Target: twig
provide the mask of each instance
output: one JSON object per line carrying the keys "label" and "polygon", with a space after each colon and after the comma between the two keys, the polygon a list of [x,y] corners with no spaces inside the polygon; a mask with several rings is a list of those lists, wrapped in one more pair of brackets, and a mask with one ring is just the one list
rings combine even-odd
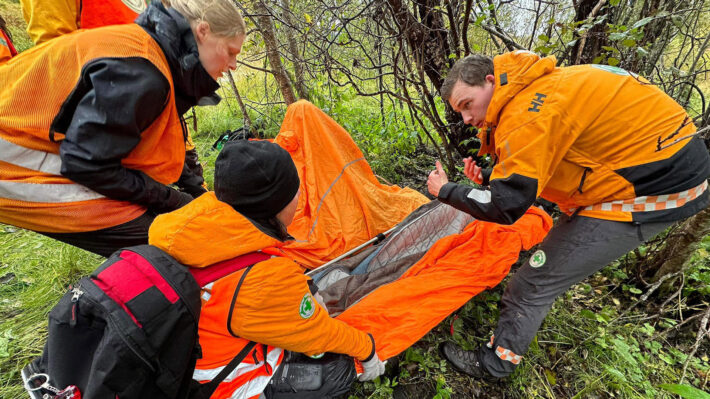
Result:
{"label": "twig", "polygon": [[682,274],[682,271],[678,271],[680,272],[670,273],[663,276],[647,290],[647,292],[640,297],[639,300],[629,307],[617,317],[607,324],[612,324],[617,321],[638,305],[638,304],[647,300],[649,296],[663,284],[663,282],[672,277]]}
{"label": "twig", "polygon": [[[681,281],[680,288],[673,294],[668,297],[660,306],[661,310],[662,309],[677,295],[679,295],[682,290],[683,289],[685,280],[684,275],[681,276]],[[679,300],[680,302],[680,298],[679,296]]]}
{"label": "twig", "polygon": [[[581,64],[581,59],[584,47],[585,47],[586,41],[589,31],[585,31],[582,35],[580,39],[579,45],[575,61],[575,65]],[[592,10],[587,18],[593,20],[596,16],[602,7],[606,2],[606,0],[600,0]]]}
{"label": "twig", "polygon": [[[649,339],[649,341],[653,341],[660,337],[669,333],[670,331],[679,329],[679,328],[688,323],[696,319],[702,315],[702,313],[698,313],[694,315],[687,318],[682,322],[678,324],[656,333]],[[660,315],[653,315],[655,319],[655,317],[660,317]]]}
{"label": "twig", "polygon": [[710,318],[710,305],[706,310],[700,323],[699,330],[697,334],[695,343],[692,348],[692,350],[684,362],[682,375],[679,383],[682,384],[686,374],[688,364],[691,359],[697,351],[701,342],[705,336],[709,334],[708,327],[708,322]]}
{"label": "twig", "polygon": [[388,180],[383,177],[379,175],[375,174],[375,177],[379,179],[388,185],[392,185],[392,183],[388,181]]}

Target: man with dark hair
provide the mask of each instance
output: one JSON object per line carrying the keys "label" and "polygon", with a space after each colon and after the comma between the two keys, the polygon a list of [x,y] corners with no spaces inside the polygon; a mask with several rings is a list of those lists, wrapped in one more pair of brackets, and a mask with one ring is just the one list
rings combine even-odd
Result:
{"label": "man with dark hair", "polygon": [[710,204],[707,179],[710,174],[710,158],[703,142],[695,135],[696,129],[691,119],[679,104],[645,79],[619,68],[602,65],[557,66],[554,57],[542,58],[525,50],[489,58],[476,55],[459,60],[450,71],[441,89],[442,96],[463,118],[464,122],[478,129],[482,153],[490,154],[495,166],[485,172],[469,158],[464,160],[464,174],[475,182],[488,187],[481,189],[449,182],[439,161],[428,179],[428,191],[442,201],[479,219],[504,224],[513,224],[539,196],[556,203],[564,214],[542,244],[511,278],[504,293],[498,325],[488,344],[474,351],[466,351],[451,342],[442,345],[441,352],[458,370],[478,378],[498,378],[510,375],[519,363],[555,299],[570,287],[638,246],[675,222],[693,215]]}

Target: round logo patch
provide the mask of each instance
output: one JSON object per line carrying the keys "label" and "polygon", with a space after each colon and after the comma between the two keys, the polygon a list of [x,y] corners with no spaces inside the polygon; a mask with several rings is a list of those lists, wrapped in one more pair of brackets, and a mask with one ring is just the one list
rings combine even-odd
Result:
{"label": "round logo patch", "polygon": [[301,317],[305,319],[310,318],[313,314],[315,310],[314,301],[310,293],[304,295],[299,308],[299,313]]}
{"label": "round logo patch", "polygon": [[538,250],[534,253],[533,253],[529,260],[529,262],[530,266],[534,268],[538,268],[544,265],[546,261],[546,255],[544,251],[542,250]]}

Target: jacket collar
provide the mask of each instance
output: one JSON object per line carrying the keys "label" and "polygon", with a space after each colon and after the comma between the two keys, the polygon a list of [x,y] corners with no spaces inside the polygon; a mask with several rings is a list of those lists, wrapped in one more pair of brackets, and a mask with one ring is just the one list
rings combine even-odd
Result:
{"label": "jacket collar", "polygon": [[494,57],[495,89],[486,113],[485,128],[479,130],[478,136],[482,143],[479,154],[488,153],[493,155],[495,146],[494,131],[499,122],[501,111],[517,94],[539,78],[553,71],[556,67],[556,60],[554,56],[550,56],[542,58],[531,52],[523,50],[519,50]]}
{"label": "jacket collar", "polygon": [[251,221],[236,211],[229,205],[218,200],[213,192],[207,192],[178,210],[158,216],[149,228],[149,243],[165,251],[181,263],[191,267],[204,267],[248,253],[268,248],[281,247],[283,243],[261,230]]}
{"label": "jacket collar", "polygon": [[161,47],[168,61],[173,78],[178,112],[181,115],[191,107],[198,104],[220,99],[215,92],[220,85],[206,72],[199,59],[198,47],[188,21],[182,15],[172,8],[167,9],[158,1],[153,1],[148,7],[136,20],[137,24],[143,28]]}

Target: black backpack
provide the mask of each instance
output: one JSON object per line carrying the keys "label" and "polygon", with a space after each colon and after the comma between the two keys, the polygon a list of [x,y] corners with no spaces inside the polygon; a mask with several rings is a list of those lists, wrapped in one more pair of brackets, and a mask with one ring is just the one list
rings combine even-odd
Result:
{"label": "black backpack", "polygon": [[118,250],[89,276],[83,278],[65,294],[49,314],[49,335],[42,354],[22,370],[23,381],[32,398],[58,398],[113,399],[152,398],[186,399],[209,398],[222,380],[238,365],[254,346],[253,342],[246,346],[213,381],[202,385],[192,379],[196,360],[202,356],[197,338],[201,303],[200,287],[236,271],[270,258],[263,253],[255,252],[202,269],[188,269],[164,252],[154,246],[144,245]]}

